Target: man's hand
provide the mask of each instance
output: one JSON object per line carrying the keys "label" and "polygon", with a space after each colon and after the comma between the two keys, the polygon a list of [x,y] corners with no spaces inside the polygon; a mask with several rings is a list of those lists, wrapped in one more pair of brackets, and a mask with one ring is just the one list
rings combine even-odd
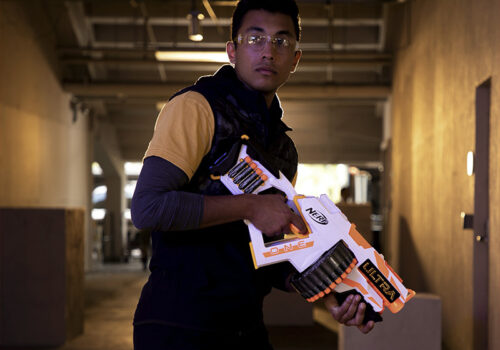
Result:
{"label": "man's hand", "polygon": [[335,320],[347,326],[357,326],[360,331],[365,334],[371,331],[374,327],[374,321],[370,321],[365,324],[362,324],[366,308],[366,304],[363,302],[360,303],[361,299],[360,295],[349,295],[342,305],[338,304],[337,300],[333,294],[330,294],[324,297],[324,302],[327,309],[331,314]]}
{"label": "man's hand", "polygon": [[269,237],[291,233],[290,228],[290,223],[297,227],[302,234],[306,233],[307,229],[305,224],[300,216],[294,213],[286,203],[286,199],[282,195],[276,194],[270,195],[250,195],[250,199],[252,203],[248,218],[256,228],[258,228],[264,234]]}
{"label": "man's hand", "polygon": [[206,227],[221,224],[238,220],[248,219],[252,224],[266,235],[270,237],[283,234],[291,233],[290,224],[292,224],[298,229],[301,234],[305,234],[307,231],[306,225],[300,216],[294,213],[290,207],[286,204],[286,200],[284,196],[277,194],[258,195],[252,194],[244,194],[240,195],[214,196],[204,196],[204,207],[201,227]]}

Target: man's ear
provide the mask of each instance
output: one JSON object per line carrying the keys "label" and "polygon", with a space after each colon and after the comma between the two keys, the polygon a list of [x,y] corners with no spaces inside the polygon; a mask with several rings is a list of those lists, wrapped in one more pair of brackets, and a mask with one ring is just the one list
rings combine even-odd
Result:
{"label": "man's ear", "polygon": [[295,50],[295,56],[291,69],[291,73],[293,73],[295,72],[299,62],[302,55],[302,51],[301,50],[297,50],[296,52]]}
{"label": "man's ear", "polygon": [[228,41],[226,44],[226,50],[229,60],[231,64],[235,64],[235,60],[236,60],[235,56],[236,54],[236,50],[235,43],[232,41]]}

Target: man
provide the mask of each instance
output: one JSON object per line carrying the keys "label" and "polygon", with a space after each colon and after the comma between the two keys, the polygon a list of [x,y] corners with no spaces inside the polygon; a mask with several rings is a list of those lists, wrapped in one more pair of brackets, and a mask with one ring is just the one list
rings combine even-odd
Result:
{"label": "man", "polygon": [[[134,319],[134,345],[136,350],[221,348],[226,349],[271,349],[262,319],[262,300],[273,286],[289,291],[290,264],[279,264],[254,270],[249,245],[248,231],[242,220],[249,220],[268,237],[289,233],[290,223],[305,233],[306,227],[302,219],[291,211],[280,194],[258,194],[230,195],[221,182],[210,177],[209,167],[245,134],[267,152],[269,164],[278,169],[292,182],[297,168],[297,154],[292,141],[286,134],[289,129],[281,120],[282,112],[276,92],[295,69],[301,57],[301,51],[297,49],[300,33],[298,10],[294,0],[240,0],[233,15],[232,39],[226,46],[231,65],[224,66],[212,76],[199,79],[197,83],[176,94],[160,112],[132,201],[132,219],[137,228],[152,228],[153,253],[150,265],[151,275],[142,292]],[[333,296],[324,299],[334,318],[345,324],[358,326],[366,333],[373,327],[373,322],[361,325],[365,306],[356,298],[349,298],[340,307]]]}

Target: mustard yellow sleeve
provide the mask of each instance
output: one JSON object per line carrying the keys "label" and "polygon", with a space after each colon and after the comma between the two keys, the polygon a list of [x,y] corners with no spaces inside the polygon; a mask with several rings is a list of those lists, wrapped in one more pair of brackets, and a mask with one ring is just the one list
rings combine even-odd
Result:
{"label": "mustard yellow sleeve", "polygon": [[297,168],[297,172],[296,172],[292,181],[293,188],[294,187],[295,187],[297,179],[298,174],[298,170]]}
{"label": "mustard yellow sleeve", "polygon": [[144,158],[151,156],[157,156],[167,160],[183,170],[190,179],[198,167],[202,159],[210,150],[214,132],[214,119],[212,110],[207,100],[199,93],[192,91],[188,91],[172,99],[163,107],[158,116],[155,126],[153,135]]}

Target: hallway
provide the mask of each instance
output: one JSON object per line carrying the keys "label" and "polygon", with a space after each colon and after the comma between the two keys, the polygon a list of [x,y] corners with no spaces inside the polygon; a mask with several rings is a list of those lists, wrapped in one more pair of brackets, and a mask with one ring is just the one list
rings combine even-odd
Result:
{"label": "hallway", "polygon": [[[85,281],[85,317],[84,334],[68,342],[64,346],[56,348],[42,348],[46,350],[125,350],[132,349],[132,322],[133,314],[141,289],[147,278],[148,274],[142,271],[139,261],[134,261],[129,264],[108,264],[95,271],[86,274]],[[299,350],[303,349],[318,350],[337,350],[337,336],[321,326],[315,325],[310,327],[281,327],[277,326],[269,327],[271,341],[276,350]],[[15,350],[40,350],[40,348],[20,348],[16,347]]]}
{"label": "hallway", "polygon": [[[500,279],[500,121],[500,0],[297,0],[301,19],[300,64],[278,94],[281,116],[296,147],[300,168],[296,174],[296,192],[316,197],[325,192],[335,202],[343,197],[352,212],[342,211],[417,296],[404,310],[416,310],[416,316],[408,318],[436,336],[439,350],[500,349],[500,299],[496,297]],[[132,318],[141,288],[148,277],[136,259],[126,265],[117,263],[137,258],[142,236],[132,222],[131,198],[139,176],[139,167],[153,134],[158,116],[171,95],[229,64],[225,43],[239,41],[231,35],[232,14],[238,1],[197,0],[0,0],[0,74],[3,78],[0,87],[0,350],[44,350],[99,349],[132,349]],[[312,323],[312,318],[327,325],[331,315],[316,311],[309,320],[300,310],[306,304],[297,296],[297,307],[273,314],[288,324],[307,324],[311,327],[269,327],[271,340],[276,349],[355,349],[345,345],[344,326],[335,333]],[[188,30],[203,16],[204,40],[192,42]],[[428,304],[430,312],[438,312],[433,326],[417,301]],[[407,330],[417,330],[399,314],[394,322]],[[377,346],[372,342],[360,349],[410,349],[406,347]],[[271,306],[277,306],[286,296],[266,299]],[[400,337],[414,345],[424,336]],[[317,186],[318,190],[298,189],[301,182]],[[194,123],[208,136],[210,128]],[[195,141],[186,128],[184,140]],[[367,283],[382,285],[367,276]],[[356,256],[360,267],[367,261]]]}
{"label": "hallway", "polygon": [[85,313],[84,334],[68,342],[65,346],[58,348],[58,350],[105,350],[132,349],[132,317],[141,289],[147,278],[147,274],[143,272],[139,263],[123,265],[107,265],[100,270],[87,274],[85,280]]}

